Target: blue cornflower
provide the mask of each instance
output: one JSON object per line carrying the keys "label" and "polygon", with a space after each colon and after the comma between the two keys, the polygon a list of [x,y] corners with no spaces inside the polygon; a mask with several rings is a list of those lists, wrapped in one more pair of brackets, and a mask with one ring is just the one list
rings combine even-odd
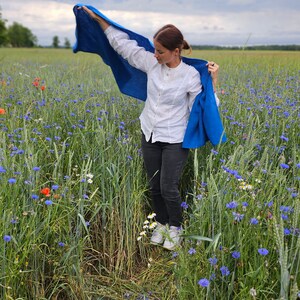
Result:
{"label": "blue cornflower", "polygon": [[188,251],[189,254],[192,255],[196,253],[196,250],[194,248],[190,248]]}
{"label": "blue cornflower", "polygon": [[233,217],[234,215],[234,220],[238,222],[239,222],[244,218],[244,214],[236,213],[237,212],[232,212]]}
{"label": "blue cornflower", "polygon": [[182,202],[181,205],[181,206],[183,209],[187,209],[188,208],[188,204],[186,202]]}
{"label": "blue cornflower", "polygon": [[217,155],[218,153],[219,152],[213,149],[211,151],[212,154]]}
{"label": "blue cornflower", "polygon": [[39,171],[40,169],[40,167],[36,167],[38,166],[34,167],[33,166],[33,171]]}
{"label": "blue cornflower", "polygon": [[298,168],[300,168],[300,163],[297,163],[296,166]]}
{"label": "blue cornflower", "polygon": [[16,183],[16,179],[14,178],[10,178],[8,181],[9,184],[13,184]]}
{"label": "blue cornflower", "polygon": [[201,200],[203,197],[204,196],[200,194],[196,196],[196,198],[197,200]]}
{"label": "blue cornflower", "polygon": [[49,206],[53,204],[53,201],[51,200],[46,200],[45,203],[48,207]]}
{"label": "blue cornflower", "polygon": [[233,202],[230,202],[226,204],[226,208],[233,209],[237,207],[238,205],[239,204],[235,201],[231,201]]}
{"label": "blue cornflower", "polygon": [[283,220],[288,220],[288,215],[284,214],[281,214],[282,221]]}
{"label": "blue cornflower", "polygon": [[281,135],[280,138],[284,141],[288,141],[289,139],[283,135]]}
{"label": "blue cornflower", "polygon": [[57,190],[59,187],[59,185],[52,185],[51,188],[53,190]]}
{"label": "blue cornflower", "polygon": [[172,254],[172,258],[175,258],[179,255],[178,252],[173,252]]}
{"label": "blue cornflower", "polygon": [[220,269],[222,276],[226,276],[230,275],[230,271],[229,271],[228,267],[224,266],[223,265]]}
{"label": "blue cornflower", "polygon": [[11,237],[10,235],[4,235],[3,240],[6,242],[10,242],[12,238]]}
{"label": "blue cornflower", "polygon": [[203,278],[199,280],[198,283],[200,286],[204,287],[208,287],[210,282],[209,281],[208,279],[204,278]]}
{"label": "blue cornflower", "polygon": [[235,260],[236,259],[240,258],[240,252],[236,251],[234,251],[232,252],[232,256]]}
{"label": "blue cornflower", "polygon": [[65,243],[61,242],[60,243],[59,241],[58,246],[63,247],[65,246]]}
{"label": "blue cornflower", "polygon": [[260,222],[255,218],[251,218],[250,223],[252,225],[256,225]]}
{"label": "blue cornflower", "polygon": [[39,196],[35,194],[32,194],[31,197],[33,200],[38,200],[39,198]]}
{"label": "blue cornflower", "polygon": [[270,252],[265,248],[259,248],[258,251],[259,254],[263,256],[265,256]]}
{"label": "blue cornflower", "polygon": [[6,169],[2,166],[0,166],[0,173],[5,173],[6,171]]}
{"label": "blue cornflower", "polygon": [[210,264],[213,266],[217,264],[218,260],[216,257],[213,257],[208,259]]}
{"label": "blue cornflower", "polygon": [[280,167],[284,169],[289,169],[289,165],[284,163],[282,163],[281,162]]}
{"label": "blue cornflower", "polygon": [[290,235],[291,233],[290,229],[286,228],[284,228],[284,235]]}
{"label": "blue cornflower", "polygon": [[281,211],[285,213],[289,213],[293,211],[293,210],[290,206],[286,206],[282,205],[281,207],[280,205],[280,209],[279,207],[280,211]]}

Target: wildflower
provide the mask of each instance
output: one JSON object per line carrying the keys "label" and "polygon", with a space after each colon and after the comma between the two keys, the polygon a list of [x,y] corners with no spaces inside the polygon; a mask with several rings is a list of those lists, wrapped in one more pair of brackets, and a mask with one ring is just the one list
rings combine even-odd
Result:
{"label": "wildflower", "polygon": [[41,195],[42,194],[46,196],[46,197],[50,196],[51,191],[50,188],[47,187],[40,190]]}
{"label": "wildflower", "polygon": [[58,246],[63,247],[65,246],[65,243],[61,242],[60,243],[59,241]]}
{"label": "wildflower", "polygon": [[284,169],[289,169],[289,165],[284,163],[282,163],[281,162],[280,167]]}
{"label": "wildflower", "polygon": [[1,108],[0,109],[0,115],[4,115],[6,113],[5,109]]}
{"label": "wildflower", "polygon": [[260,222],[255,218],[251,218],[250,223],[252,225],[256,225]]}
{"label": "wildflower", "polygon": [[142,236],[138,236],[137,239],[137,241],[140,241],[142,238]]}
{"label": "wildflower", "polygon": [[33,200],[38,200],[39,198],[39,196],[35,194],[32,194],[31,197]]}
{"label": "wildflower", "polygon": [[213,257],[208,259],[210,264],[213,266],[217,264],[218,260],[216,257]]}
{"label": "wildflower", "polygon": [[53,204],[53,201],[49,200],[46,200],[45,203],[48,207],[49,206]]}
{"label": "wildflower", "polygon": [[229,276],[230,275],[230,271],[229,271],[228,267],[224,266],[223,265],[220,269],[222,276]]}
{"label": "wildflower", "polygon": [[237,207],[238,205],[239,204],[235,201],[231,201],[233,202],[230,202],[226,204],[226,208],[233,209]]}
{"label": "wildflower", "polygon": [[11,240],[11,236],[9,235],[4,235],[3,240],[6,242],[10,242]]}
{"label": "wildflower", "polygon": [[213,149],[211,151],[212,154],[217,155],[218,153],[219,152]]}
{"label": "wildflower", "polygon": [[190,248],[188,251],[189,254],[192,255],[196,253],[196,250],[194,248]]}
{"label": "wildflower", "polygon": [[186,202],[182,202],[181,205],[181,206],[183,209],[187,209],[188,208],[188,204]]}
{"label": "wildflower", "polygon": [[[153,222],[149,225],[149,229],[153,229],[156,228],[157,224],[157,222]],[[146,226],[148,225],[143,225]]]}
{"label": "wildflower", "polygon": [[234,220],[238,222],[239,222],[244,218],[244,214],[236,213],[237,212],[232,212],[233,217],[234,215]]}
{"label": "wildflower", "polygon": [[297,163],[296,166],[298,168],[300,168],[300,163]]}
{"label": "wildflower", "polygon": [[150,219],[151,219],[155,218],[156,214],[154,213],[150,214],[149,214],[147,218]]}
{"label": "wildflower", "polygon": [[250,294],[250,296],[255,297],[256,297],[257,294],[255,289],[252,287],[249,292]]}
{"label": "wildflower", "polygon": [[263,256],[265,256],[270,252],[265,248],[259,248],[258,251],[259,254]]}
{"label": "wildflower", "polygon": [[57,190],[59,187],[59,185],[52,185],[51,188],[53,190]]}
{"label": "wildflower", "polygon": [[4,167],[0,166],[0,173],[6,173],[6,169]]}
{"label": "wildflower", "polygon": [[42,92],[43,91],[46,89],[45,85],[42,85],[41,88]]}
{"label": "wildflower", "polygon": [[210,282],[209,281],[208,279],[204,278],[203,278],[199,280],[198,283],[201,287],[208,287]]}
{"label": "wildflower", "polygon": [[179,255],[178,252],[173,252],[172,254],[172,258],[175,258]]}
{"label": "wildflower", "polygon": [[289,139],[283,135],[280,136],[280,137],[282,140],[287,142]]}
{"label": "wildflower", "polygon": [[8,181],[9,184],[13,184],[16,183],[16,179],[14,178],[10,178]]}
{"label": "wildflower", "polygon": [[284,228],[284,235],[290,235],[291,233],[290,229],[286,228]]}
{"label": "wildflower", "polygon": [[33,167],[33,171],[39,171],[40,169],[40,167]]}
{"label": "wildflower", "polygon": [[236,251],[234,251],[232,252],[232,256],[235,260],[236,259],[240,258],[240,252]]}

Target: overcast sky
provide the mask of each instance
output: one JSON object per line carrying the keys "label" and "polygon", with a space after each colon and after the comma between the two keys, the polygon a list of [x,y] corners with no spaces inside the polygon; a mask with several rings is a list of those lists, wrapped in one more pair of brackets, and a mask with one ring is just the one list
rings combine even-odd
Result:
{"label": "overcast sky", "polygon": [[193,45],[237,45],[242,46],[246,44],[250,45],[279,44],[300,44],[300,0],[163,0],[90,0],[86,2],[80,2],[68,0],[0,0],[0,5],[2,12],[2,18],[7,20],[7,26],[17,22],[30,29],[38,39],[38,43],[43,46],[51,45],[53,36],[58,35],[62,45],[66,37],[73,45],[75,41],[75,19],[72,7],[78,3],[90,4],[118,23],[151,39],[154,32],[167,23],[173,23],[182,31],[187,41]]}

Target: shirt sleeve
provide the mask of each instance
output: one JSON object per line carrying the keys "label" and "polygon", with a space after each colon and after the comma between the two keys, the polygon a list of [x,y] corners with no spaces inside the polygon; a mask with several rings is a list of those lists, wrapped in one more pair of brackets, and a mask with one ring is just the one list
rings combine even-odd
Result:
{"label": "shirt sleeve", "polygon": [[147,73],[150,68],[156,61],[152,52],[147,51],[142,47],[138,46],[137,42],[129,38],[128,34],[110,25],[104,32],[108,39],[110,44],[117,53],[127,60],[129,64],[138,69],[142,71]]}

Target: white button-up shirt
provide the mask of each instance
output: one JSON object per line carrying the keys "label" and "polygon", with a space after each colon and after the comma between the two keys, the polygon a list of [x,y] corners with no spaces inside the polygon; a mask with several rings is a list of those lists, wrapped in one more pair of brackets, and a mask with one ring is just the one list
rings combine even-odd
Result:
{"label": "white button-up shirt", "polygon": [[170,68],[164,64],[159,64],[153,53],[145,50],[143,47],[138,47],[136,40],[130,40],[126,33],[117,29],[111,25],[104,31],[111,45],[118,54],[128,61],[130,65],[147,73],[147,97],[144,108],[140,116],[141,128],[148,142],[152,135],[152,143],[157,141],[171,143],[179,143],[183,141],[189,117],[190,112],[196,96],[201,92],[202,88],[199,72],[193,67],[181,62],[176,68]]}

